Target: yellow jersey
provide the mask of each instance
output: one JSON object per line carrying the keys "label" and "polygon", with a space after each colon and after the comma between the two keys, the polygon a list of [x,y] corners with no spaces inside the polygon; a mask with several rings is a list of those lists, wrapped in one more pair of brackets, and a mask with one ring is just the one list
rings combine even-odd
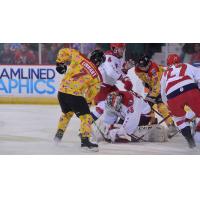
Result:
{"label": "yellow jersey", "polygon": [[74,49],[66,48],[62,48],[58,53],[56,61],[58,63],[63,63],[68,62],[70,63],[67,68],[67,71],[62,80],[60,86],[59,90],[60,92],[69,94],[77,96],[83,96],[86,100],[90,104],[99,91],[100,90],[100,86],[102,82],[102,78],[100,73],[97,67],[88,59],[78,51]]}
{"label": "yellow jersey", "polygon": [[145,72],[137,68],[135,68],[135,72],[136,74],[143,82],[147,84],[149,89],[150,89],[149,95],[157,98],[160,93],[161,85],[160,80],[161,82],[162,75],[164,71],[164,70],[163,66],[158,66],[156,63],[152,62],[151,63],[149,69],[147,72]]}

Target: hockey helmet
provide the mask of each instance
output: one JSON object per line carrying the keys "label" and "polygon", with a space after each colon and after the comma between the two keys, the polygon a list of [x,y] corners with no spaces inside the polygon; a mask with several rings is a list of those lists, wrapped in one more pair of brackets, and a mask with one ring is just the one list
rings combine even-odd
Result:
{"label": "hockey helmet", "polygon": [[118,113],[121,109],[122,105],[122,95],[121,95],[117,92],[110,92],[112,93],[108,94],[106,101],[107,107],[113,111],[117,111]]}
{"label": "hockey helmet", "polygon": [[138,67],[144,68],[147,67],[150,62],[150,60],[149,56],[145,55],[141,56],[138,60]]}
{"label": "hockey helmet", "polygon": [[126,43],[112,43],[111,42],[110,47],[116,57],[121,58],[123,57],[126,45],[124,44]]}
{"label": "hockey helmet", "polygon": [[89,58],[92,62],[94,64],[98,67],[99,66],[104,62],[105,62],[106,58],[103,52],[104,51],[98,50],[94,50],[89,56]]}
{"label": "hockey helmet", "polygon": [[170,66],[174,64],[180,63],[180,57],[176,54],[169,54],[167,60],[167,66]]}
{"label": "hockey helmet", "polygon": [[116,48],[125,48],[126,44],[124,43],[111,43],[110,46],[111,49]]}

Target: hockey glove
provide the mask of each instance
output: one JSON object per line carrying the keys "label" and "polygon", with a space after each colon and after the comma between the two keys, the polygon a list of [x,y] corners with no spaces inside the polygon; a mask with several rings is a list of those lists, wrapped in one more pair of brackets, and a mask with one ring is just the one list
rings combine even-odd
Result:
{"label": "hockey glove", "polygon": [[126,78],[124,78],[122,82],[124,83],[124,89],[128,91],[131,91],[133,87],[133,85],[131,81],[127,76]]}
{"label": "hockey glove", "polygon": [[122,72],[125,74],[127,74],[130,69],[134,67],[135,67],[135,62],[134,61],[130,59],[130,60],[123,64]]}
{"label": "hockey glove", "polygon": [[155,104],[156,104],[156,97],[154,97],[147,95],[145,99],[146,103],[147,101],[151,107]]}
{"label": "hockey glove", "polygon": [[64,74],[67,70],[67,66],[63,63],[56,63],[56,71],[60,74]]}
{"label": "hockey glove", "polygon": [[156,96],[156,103],[158,104],[163,103],[161,95],[160,94],[157,98]]}

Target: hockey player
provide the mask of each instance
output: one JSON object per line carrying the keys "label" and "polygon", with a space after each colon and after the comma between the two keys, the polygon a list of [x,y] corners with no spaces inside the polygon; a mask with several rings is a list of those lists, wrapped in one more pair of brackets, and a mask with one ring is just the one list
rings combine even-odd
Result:
{"label": "hockey player", "polygon": [[[98,92],[102,81],[101,75],[97,67],[105,61],[105,57],[103,52],[99,50],[95,50],[91,55],[90,60],[88,59],[75,49],[64,48],[59,51],[57,57],[56,64],[57,62],[57,71],[62,74],[66,73],[63,78],[61,82],[58,94],[58,98],[61,109],[63,113],[59,121],[58,125],[58,129],[54,139],[58,142],[61,140],[69,122],[75,112],[77,117],[81,120],[80,130],[81,140],[81,147],[85,147],[93,150],[97,149],[98,145],[90,141],[91,133],[92,131],[91,126],[93,119],[90,113],[88,104],[90,104]],[[69,62],[70,63],[67,68],[65,62]]]}
{"label": "hockey player", "polygon": [[[149,92],[145,99],[147,101],[148,101],[151,106],[157,105],[157,107],[158,111],[162,114],[163,118],[167,118],[165,117],[169,116],[169,112],[166,106],[162,101],[160,91],[161,86],[160,83],[161,78],[164,71],[163,67],[156,64],[155,62],[151,61],[149,57],[147,56],[141,56],[138,60],[135,68],[135,72],[138,77],[142,80],[146,88],[147,87],[148,87],[150,91]],[[172,132],[176,130],[174,126],[174,125],[173,121],[171,117],[168,117],[165,121],[167,125]]]}
{"label": "hockey player", "polygon": [[125,51],[125,44],[123,43],[114,43],[110,44],[110,46],[111,50],[105,53],[106,59],[106,60],[99,68],[99,70],[102,76],[103,80],[103,82],[101,86],[100,91],[95,98],[95,104],[97,105],[95,109],[92,113],[93,119],[96,120],[102,115],[105,107],[105,101],[108,94],[113,91],[118,91],[118,89],[116,86],[117,81],[119,80],[123,82],[124,83],[124,87],[127,91],[132,89],[132,84],[130,80],[126,75],[128,71],[132,66],[132,63],[130,62],[125,63],[124,58],[123,60],[123,55]]}
{"label": "hockey player", "polygon": [[[196,68],[189,64],[184,63],[180,63],[180,59],[178,55],[174,54],[170,54],[167,59],[168,70],[164,73],[161,82],[161,92],[163,101],[167,102],[168,107],[170,111],[173,116],[175,122],[182,134],[188,142],[190,148],[195,148],[195,143],[191,133],[191,130],[189,124],[186,120],[186,112],[184,108],[186,105],[190,107],[197,117],[200,117],[200,89],[199,91],[200,85],[200,69]],[[197,125],[196,131],[200,133],[200,121]]]}
{"label": "hockey player", "polygon": [[[123,139],[127,140],[138,139],[133,137],[134,132],[136,131],[140,122],[141,116],[149,116],[151,113],[151,109],[148,103],[145,102],[140,96],[135,93],[127,91],[114,91],[116,92],[111,92],[108,96],[106,100],[105,111],[103,120],[106,125],[107,128],[105,137],[113,142],[119,141]],[[123,124],[122,125],[119,129],[116,129],[112,126],[117,122],[118,118],[120,118],[124,120]]]}

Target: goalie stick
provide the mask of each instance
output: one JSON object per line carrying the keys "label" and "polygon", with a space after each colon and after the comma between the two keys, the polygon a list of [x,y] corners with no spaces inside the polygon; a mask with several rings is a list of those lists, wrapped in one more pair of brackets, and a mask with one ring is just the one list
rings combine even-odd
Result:
{"label": "goalie stick", "polygon": [[110,143],[110,140],[109,140],[105,137],[103,132],[102,131],[98,126],[96,123],[97,122],[92,123],[94,124],[98,131],[101,135],[105,141]]}

